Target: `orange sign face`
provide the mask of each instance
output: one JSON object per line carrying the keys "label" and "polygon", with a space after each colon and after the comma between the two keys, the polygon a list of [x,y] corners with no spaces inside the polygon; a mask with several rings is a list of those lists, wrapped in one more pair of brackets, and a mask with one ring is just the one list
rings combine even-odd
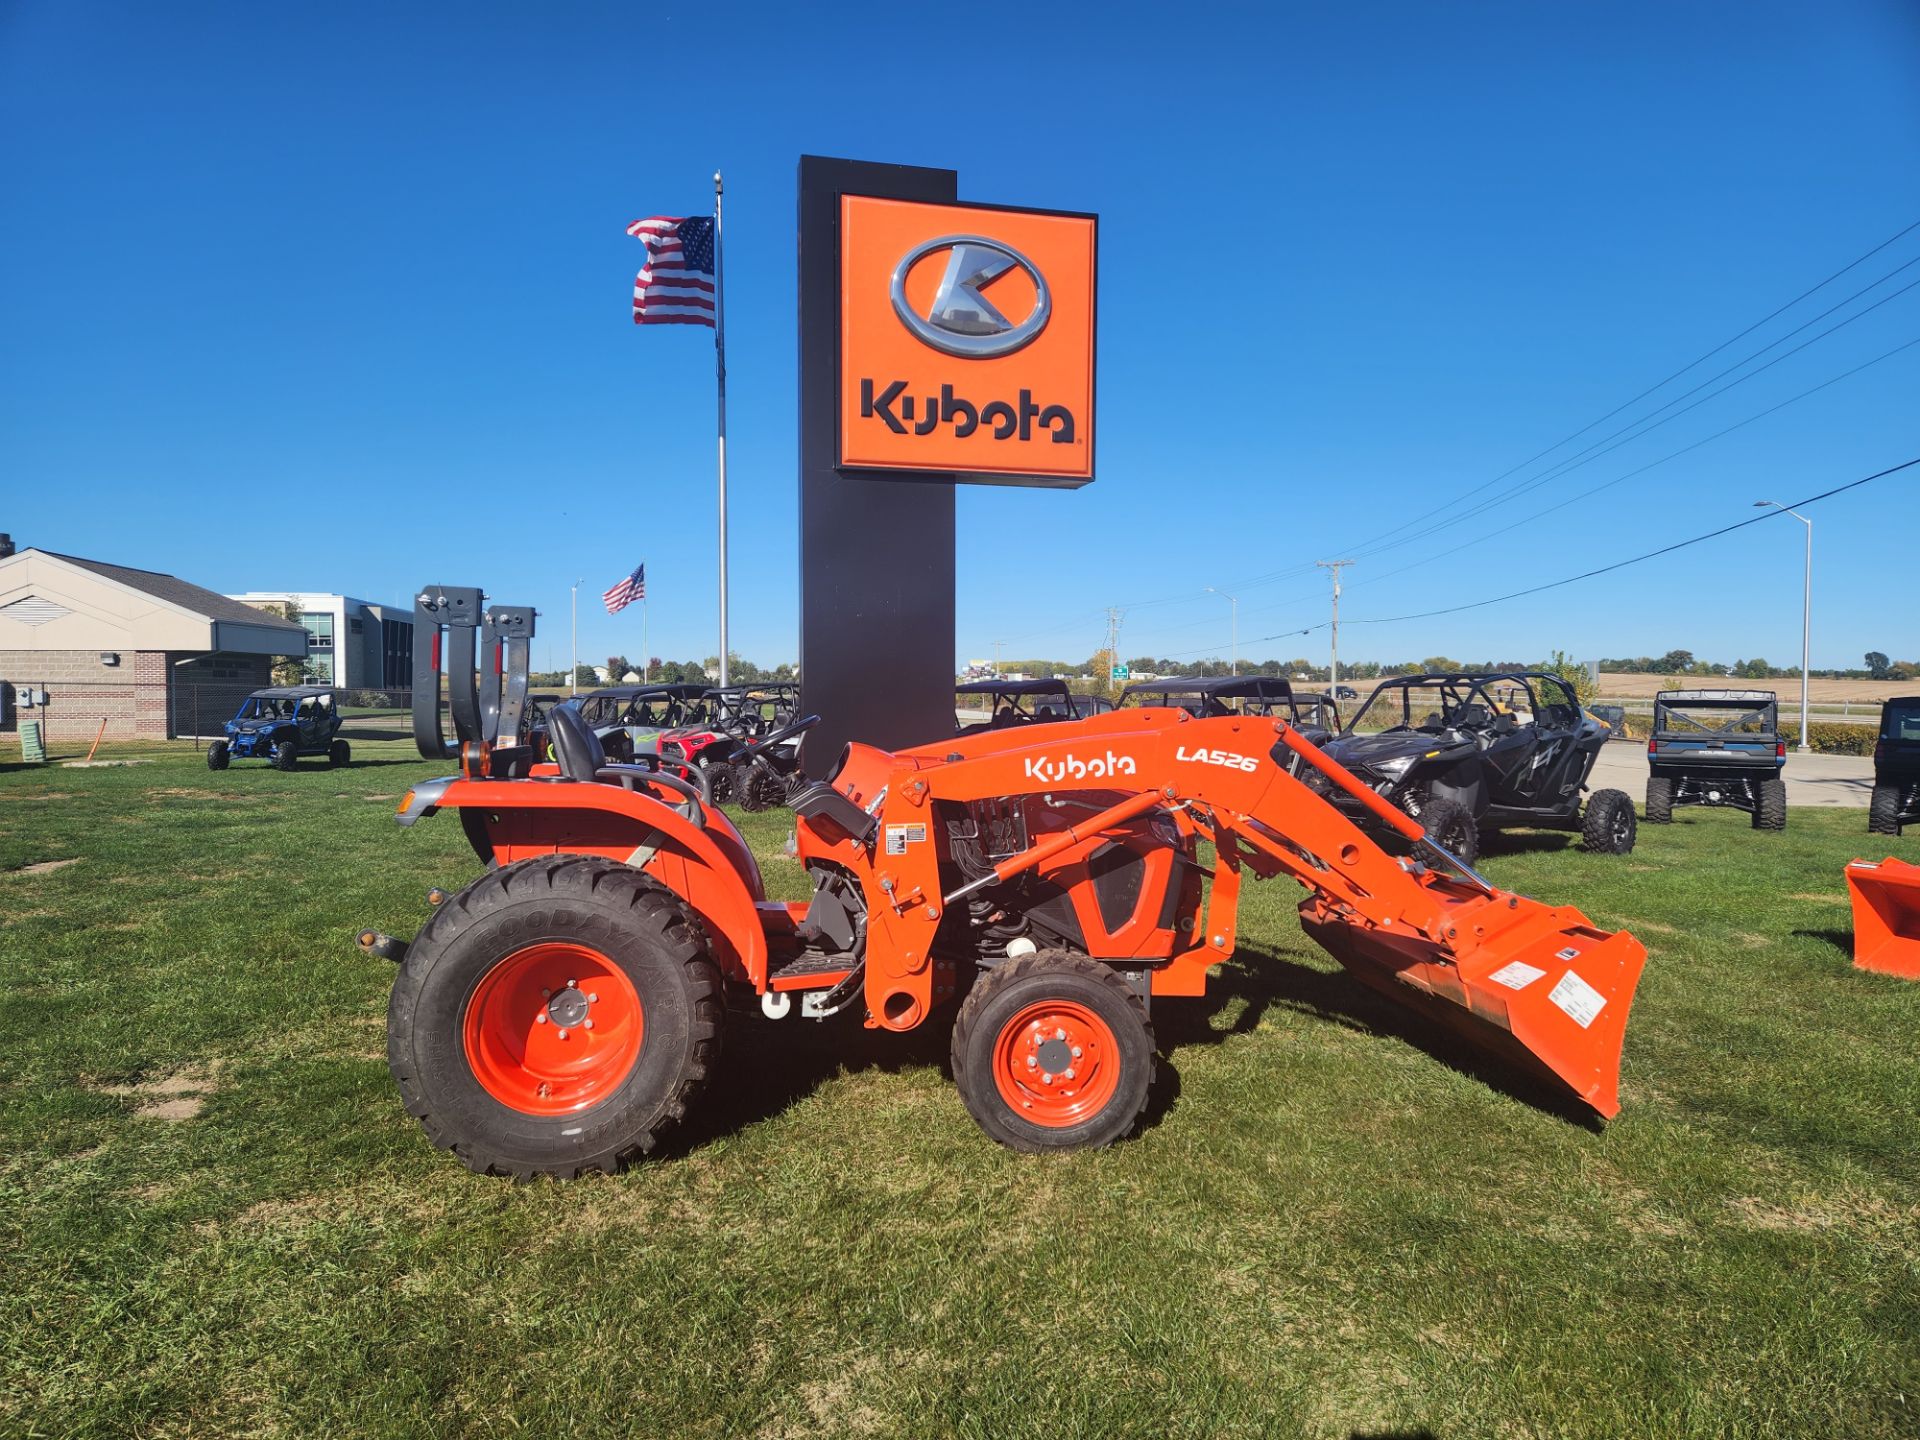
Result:
{"label": "orange sign face", "polygon": [[1095,216],[897,201],[845,194],[841,203],[841,321],[839,395],[839,465],[844,468],[941,472],[980,483],[1077,487],[1093,479],[1095,273],[1097,224]]}

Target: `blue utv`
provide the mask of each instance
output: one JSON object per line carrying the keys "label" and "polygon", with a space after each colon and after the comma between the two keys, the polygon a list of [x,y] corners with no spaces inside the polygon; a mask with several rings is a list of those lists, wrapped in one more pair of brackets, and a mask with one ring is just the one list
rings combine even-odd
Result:
{"label": "blue utv", "polygon": [[340,692],[328,686],[302,685],[261,689],[248,697],[234,718],[224,724],[225,738],[211,742],[206,757],[209,770],[225,770],[233,757],[268,759],[277,770],[292,771],[301,756],[324,756],[332,767],[345,766],[350,758],[349,742],[336,737],[342,723]]}

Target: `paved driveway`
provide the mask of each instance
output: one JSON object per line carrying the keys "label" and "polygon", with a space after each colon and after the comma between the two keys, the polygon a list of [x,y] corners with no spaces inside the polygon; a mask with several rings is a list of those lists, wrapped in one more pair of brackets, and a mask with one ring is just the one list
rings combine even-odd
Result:
{"label": "paved driveway", "polygon": [[[1873,781],[1872,758],[1864,756],[1799,755],[1789,749],[1785,774],[1789,806],[1836,806],[1865,809],[1869,804]],[[1648,772],[1644,743],[1612,741],[1603,749],[1588,784],[1593,788],[1619,788],[1642,801]]]}

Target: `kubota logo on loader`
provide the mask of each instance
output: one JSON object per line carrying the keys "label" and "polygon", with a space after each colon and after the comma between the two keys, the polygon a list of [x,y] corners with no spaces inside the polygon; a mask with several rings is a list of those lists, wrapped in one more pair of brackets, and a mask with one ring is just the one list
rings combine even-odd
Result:
{"label": "kubota logo on loader", "polygon": [[1258,762],[1254,757],[1216,749],[1198,749],[1190,751],[1183,745],[1176,750],[1176,760],[1199,763],[1252,772],[1257,769]]}
{"label": "kubota logo on loader", "polygon": [[1134,757],[1117,754],[1109,750],[1105,755],[1088,759],[1076,756],[1054,757],[1029,757],[1024,761],[1025,777],[1054,785],[1071,781],[1109,779],[1124,775],[1133,776],[1138,772]]}
{"label": "kubota logo on loader", "polygon": [[960,480],[1076,487],[1092,478],[1093,341],[1095,217],[930,204],[843,195],[841,222],[840,466],[850,468],[947,472]]}

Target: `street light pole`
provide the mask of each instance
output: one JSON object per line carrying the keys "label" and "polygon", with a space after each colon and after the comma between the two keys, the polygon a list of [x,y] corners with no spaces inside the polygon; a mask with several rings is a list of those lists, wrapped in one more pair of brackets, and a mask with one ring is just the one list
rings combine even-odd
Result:
{"label": "street light pole", "polygon": [[1332,611],[1330,637],[1330,672],[1329,693],[1337,700],[1338,693],[1338,607],[1341,590],[1340,572],[1343,567],[1356,563],[1351,559],[1328,562],[1315,562],[1316,566],[1327,569],[1331,572],[1332,588]]}
{"label": "street light pole", "polygon": [[1801,753],[1810,753],[1809,695],[1810,679],[1810,621],[1813,521],[1777,501],[1764,500],[1755,503],[1755,508],[1777,508],[1799,520],[1806,526],[1805,543],[1805,566],[1803,588],[1803,616],[1802,681],[1800,735],[1796,750]]}
{"label": "street light pole", "polygon": [[1210,593],[1218,594],[1230,602],[1231,646],[1231,673],[1237,677],[1237,597],[1215,587],[1209,586],[1205,589]]}
{"label": "street light pole", "polygon": [[569,695],[577,694],[578,647],[577,634],[577,591],[584,577],[576,579],[571,588],[572,644],[572,656],[569,674]]}

